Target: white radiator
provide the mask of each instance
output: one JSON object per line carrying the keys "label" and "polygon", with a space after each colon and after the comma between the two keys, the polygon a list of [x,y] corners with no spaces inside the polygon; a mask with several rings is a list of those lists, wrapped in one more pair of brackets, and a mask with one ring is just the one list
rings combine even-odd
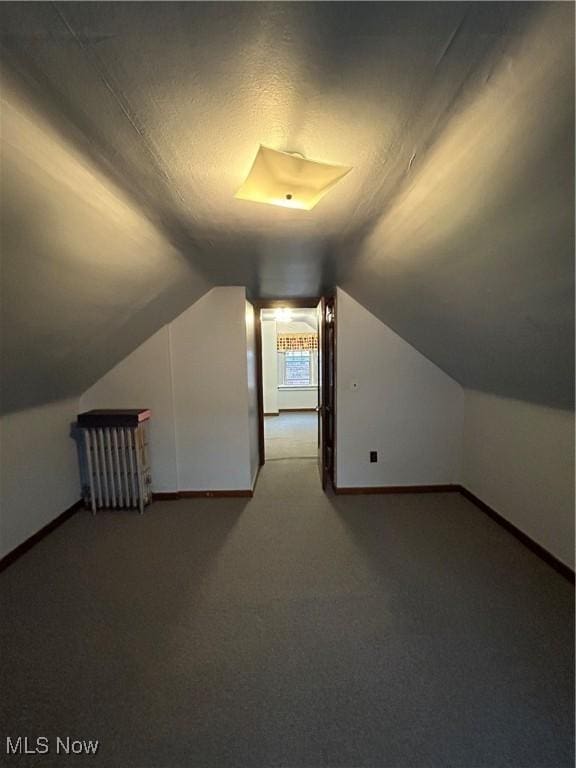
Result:
{"label": "white radiator", "polygon": [[91,411],[78,416],[78,425],[83,433],[83,491],[86,504],[91,507],[93,513],[102,508],[137,508],[142,513],[151,500],[151,474],[149,462],[148,435],[149,411]]}

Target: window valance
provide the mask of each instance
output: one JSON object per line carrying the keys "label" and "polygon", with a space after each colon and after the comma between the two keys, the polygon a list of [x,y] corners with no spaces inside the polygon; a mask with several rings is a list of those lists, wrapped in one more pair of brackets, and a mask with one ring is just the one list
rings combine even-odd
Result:
{"label": "window valance", "polygon": [[277,336],[277,351],[281,352],[292,351],[309,351],[318,349],[318,338],[317,334],[309,333],[284,333]]}

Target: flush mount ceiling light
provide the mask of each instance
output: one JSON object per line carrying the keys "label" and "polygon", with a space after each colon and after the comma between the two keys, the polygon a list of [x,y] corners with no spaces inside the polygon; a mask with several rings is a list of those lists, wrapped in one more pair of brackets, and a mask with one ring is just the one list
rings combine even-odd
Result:
{"label": "flush mount ceiling light", "polygon": [[286,308],[280,308],[276,310],[275,315],[276,320],[282,322],[291,322],[292,318],[292,313],[290,309]]}
{"label": "flush mount ceiling light", "polygon": [[235,194],[236,198],[286,207],[307,210],[311,210],[333,186],[350,171],[350,167],[328,164],[309,160],[298,154],[279,151],[265,147],[261,144],[247,179]]}

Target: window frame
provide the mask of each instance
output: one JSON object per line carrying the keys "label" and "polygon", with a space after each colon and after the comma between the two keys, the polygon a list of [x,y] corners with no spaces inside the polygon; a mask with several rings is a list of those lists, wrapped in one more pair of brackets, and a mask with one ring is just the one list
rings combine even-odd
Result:
{"label": "window frame", "polygon": [[[278,370],[278,389],[316,389],[318,385],[317,369],[318,367],[318,354],[316,350],[296,350],[292,351],[285,351],[277,352]],[[296,384],[286,383],[286,355],[293,356],[301,356],[308,355],[309,361],[310,380],[308,384]]]}

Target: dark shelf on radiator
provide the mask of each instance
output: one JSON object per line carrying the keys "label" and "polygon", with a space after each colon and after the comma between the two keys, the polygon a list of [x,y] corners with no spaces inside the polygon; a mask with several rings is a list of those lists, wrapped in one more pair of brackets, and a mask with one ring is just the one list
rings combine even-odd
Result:
{"label": "dark shelf on radiator", "polygon": [[147,409],[95,409],[79,414],[77,418],[77,423],[79,427],[89,428],[100,427],[136,427],[142,422],[150,418],[151,412]]}

